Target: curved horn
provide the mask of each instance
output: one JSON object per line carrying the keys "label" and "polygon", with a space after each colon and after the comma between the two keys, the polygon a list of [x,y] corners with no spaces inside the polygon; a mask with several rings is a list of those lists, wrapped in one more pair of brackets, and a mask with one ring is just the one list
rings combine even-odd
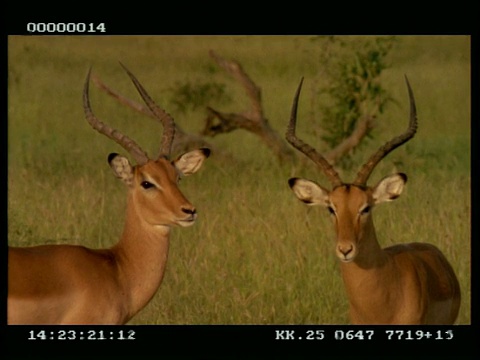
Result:
{"label": "curved horn", "polygon": [[415,135],[417,128],[417,116],[415,102],[413,92],[409,83],[406,74],[405,79],[408,90],[410,105],[410,120],[408,129],[402,134],[394,138],[378,149],[362,167],[358,173],[356,179],[353,184],[362,186],[365,185],[370,175],[377,164],[388,154],[396,148],[408,141]]}
{"label": "curved horn", "polygon": [[139,145],[132,140],[115,129],[112,128],[100,121],[94,114],[91,108],[89,96],[89,87],[91,71],[91,67],[87,75],[84,87],[83,96],[83,103],[86,119],[91,126],[100,133],[115,141],[130,153],[134,157],[138,164],[145,164],[148,160],[148,156],[146,152],[141,149]]}
{"label": "curved horn", "polygon": [[312,147],[296,137],[295,133],[296,121],[297,113],[298,101],[302,86],[303,82],[303,76],[302,78],[296,92],[293,103],[291,111],[290,121],[287,128],[286,135],[286,140],[295,148],[304,154],[312,160],[316,164],[321,168],[332,184],[335,187],[342,184],[342,180],[340,178],[338,174],[328,161],[319,153]]}
{"label": "curved horn", "polygon": [[173,142],[175,133],[175,124],[173,118],[164,110],[157,105],[152,99],[140,83],[132,73],[121,63],[120,64],[129,76],[133,82],[139,93],[146,104],[150,110],[157,118],[162,124],[164,129],[161,142],[160,155],[158,156],[164,156],[169,157],[171,152]]}

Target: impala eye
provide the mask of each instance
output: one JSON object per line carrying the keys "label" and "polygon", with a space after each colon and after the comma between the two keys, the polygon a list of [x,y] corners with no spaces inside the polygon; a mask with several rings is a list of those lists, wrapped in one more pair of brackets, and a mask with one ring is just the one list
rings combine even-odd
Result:
{"label": "impala eye", "polygon": [[147,181],[143,181],[141,184],[141,185],[144,189],[148,189],[154,187],[155,185]]}
{"label": "impala eye", "polygon": [[361,210],[360,214],[368,214],[370,212],[371,208],[371,207],[367,205],[368,206],[366,206]]}
{"label": "impala eye", "polygon": [[334,211],[333,207],[329,206],[327,206],[327,208],[330,214],[335,215],[335,209]]}

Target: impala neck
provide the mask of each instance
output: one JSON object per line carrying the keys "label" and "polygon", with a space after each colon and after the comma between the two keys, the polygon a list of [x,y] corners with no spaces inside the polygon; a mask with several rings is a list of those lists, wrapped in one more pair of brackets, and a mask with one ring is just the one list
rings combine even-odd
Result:
{"label": "impala neck", "polygon": [[[345,263],[345,269],[353,269],[357,267],[364,270],[375,269],[383,266],[387,259],[387,254],[382,249],[378,242],[373,221],[373,216],[371,215],[360,233],[360,237],[357,241],[357,245],[359,246],[359,250],[358,254],[352,263]],[[347,265],[356,265],[350,267]]]}
{"label": "impala neck", "polygon": [[378,311],[380,306],[385,306],[385,295],[382,291],[381,283],[394,281],[398,275],[391,272],[392,267],[388,260],[389,256],[379,245],[376,235],[372,217],[370,217],[363,230],[361,238],[357,242],[359,249],[359,253],[353,261],[349,263],[341,263],[341,270],[344,283],[348,296],[351,308],[360,313]]}
{"label": "impala neck", "polygon": [[[346,263],[341,262],[341,270],[345,284],[348,291],[350,285],[354,287],[359,285],[361,281],[365,281],[365,285],[376,277],[379,270],[382,270],[387,262],[389,256],[381,248],[377,239],[372,217],[370,217],[365,226],[361,232],[360,237],[357,241],[357,246],[359,246],[358,254],[352,262]],[[377,286],[376,281],[373,281],[372,286]]]}
{"label": "impala neck", "polygon": [[129,294],[130,298],[130,307],[129,311],[132,316],[144,307],[155,294],[160,285],[164,275],[168,255],[170,226],[154,226],[145,222],[138,214],[135,208],[135,204],[130,193],[128,197],[125,223],[123,233],[120,240],[112,249],[115,255],[119,271],[120,283],[124,284],[125,290],[125,294]]}

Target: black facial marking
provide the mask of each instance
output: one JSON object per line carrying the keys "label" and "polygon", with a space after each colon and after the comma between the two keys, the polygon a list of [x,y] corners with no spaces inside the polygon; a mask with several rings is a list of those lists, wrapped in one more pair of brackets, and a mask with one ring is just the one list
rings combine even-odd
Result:
{"label": "black facial marking", "polygon": [[211,152],[212,151],[208,148],[202,148],[200,149],[205,156],[206,157],[208,158],[210,156]]}
{"label": "black facial marking", "polygon": [[290,178],[288,181],[289,186],[292,187],[294,186],[298,178]]}
{"label": "black facial marking", "polygon": [[108,156],[108,163],[110,164],[113,159],[117,156],[119,155],[116,153],[110,153]]}

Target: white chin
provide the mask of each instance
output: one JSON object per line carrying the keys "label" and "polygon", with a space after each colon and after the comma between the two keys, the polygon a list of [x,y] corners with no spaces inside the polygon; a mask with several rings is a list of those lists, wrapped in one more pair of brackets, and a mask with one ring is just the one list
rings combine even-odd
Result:
{"label": "white chin", "polygon": [[180,220],[176,222],[176,224],[182,227],[187,227],[192,226],[195,222],[195,220]]}

